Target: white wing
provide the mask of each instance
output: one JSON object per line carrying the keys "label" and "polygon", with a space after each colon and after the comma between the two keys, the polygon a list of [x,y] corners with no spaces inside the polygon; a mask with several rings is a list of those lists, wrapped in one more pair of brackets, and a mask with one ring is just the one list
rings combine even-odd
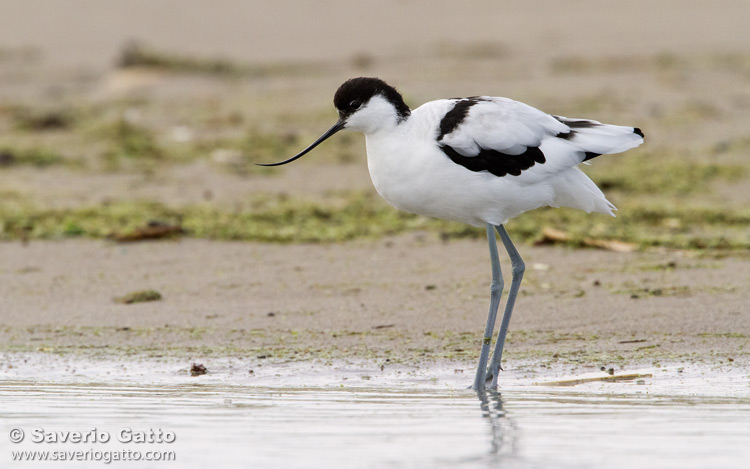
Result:
{"label": "white wing", "polygon": [[470,98],[437,101],[441,107],[450,109],[441,120],[438,131],[437,144],[455,163],[463,165],[473,171],[487,171],[498,176],[512,175],[520,183],[534,183],[573,167],[586,160],[602,154],[618,153],[639,145],[643,142],[643,134],[636,128],[603,124],[595,121],[552,116],[525,104],[505,98],[493,97],[474,97]]}

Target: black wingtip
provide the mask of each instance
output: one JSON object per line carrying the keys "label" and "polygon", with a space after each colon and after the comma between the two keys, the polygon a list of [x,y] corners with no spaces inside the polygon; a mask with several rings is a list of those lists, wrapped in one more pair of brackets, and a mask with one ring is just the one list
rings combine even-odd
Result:
{"label": "black wingtip", "polygon": [[642,132],[640,128],[634,128],[633,132],[638,135],[642,138],[644,138],[645,137],[643,132]]}

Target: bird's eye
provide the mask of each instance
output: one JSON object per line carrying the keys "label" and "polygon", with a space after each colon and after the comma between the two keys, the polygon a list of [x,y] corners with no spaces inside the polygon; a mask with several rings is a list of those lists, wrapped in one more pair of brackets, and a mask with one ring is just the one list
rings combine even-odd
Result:
{"label": "bird's eye", "polygon": [[354,100],[350,102],[349,105],[352,110],[356,110],[360,108],[362,104],[361,101],[357,100]]}

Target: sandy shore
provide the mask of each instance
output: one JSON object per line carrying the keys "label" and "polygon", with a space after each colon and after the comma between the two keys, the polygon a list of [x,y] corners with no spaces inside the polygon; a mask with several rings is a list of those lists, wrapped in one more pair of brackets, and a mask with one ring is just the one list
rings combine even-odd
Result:
{"label": "sandy shore", "polygon": [[[488,299],[489,270],[485,242],[465,240],[442,242],[435,236],[416,233],[377,241],[363,241],[332,245],[284,245],[190,240],[123,245],[81,240],[0,244],[0,298],[4,327],[0,330],[6,350],[115,353],[139,351],[153,354],[194,353],[310,358],[425,359],[474,360],[480,343]],[[508,361],[533,357],[541,361],[628,363],[647,361],[704,360],[719,362],[747,360],[750,324],[746,310],[750,297],[746,288],[750,267],[746,259],[701,257],[685,252],[654,251],[633,253],[522,246],[528,269],[512,323],[507,350]],[[144,288],[161,292],[162,301],[125,305],[113,299]]]}

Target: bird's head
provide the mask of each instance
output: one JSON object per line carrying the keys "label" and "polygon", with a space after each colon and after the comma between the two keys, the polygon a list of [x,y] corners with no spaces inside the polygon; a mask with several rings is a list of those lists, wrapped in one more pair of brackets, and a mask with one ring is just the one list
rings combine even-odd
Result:
{"label": "bird's head", "polygon": [[334,103],[339,115],[339,120],[313,143],[296,155],[284,161],[268,164],[258,164],[262,166],[277,166],[292,162],[306,154],[321,143],[342,129],[347,129],[362,132],[366,134],[374,132],[386,126],[394,126],[408,118],[411,112],[396,89],[392,87],[382,80],[375,78],[360,77],[347,80],[339,87],[334,96]]}

